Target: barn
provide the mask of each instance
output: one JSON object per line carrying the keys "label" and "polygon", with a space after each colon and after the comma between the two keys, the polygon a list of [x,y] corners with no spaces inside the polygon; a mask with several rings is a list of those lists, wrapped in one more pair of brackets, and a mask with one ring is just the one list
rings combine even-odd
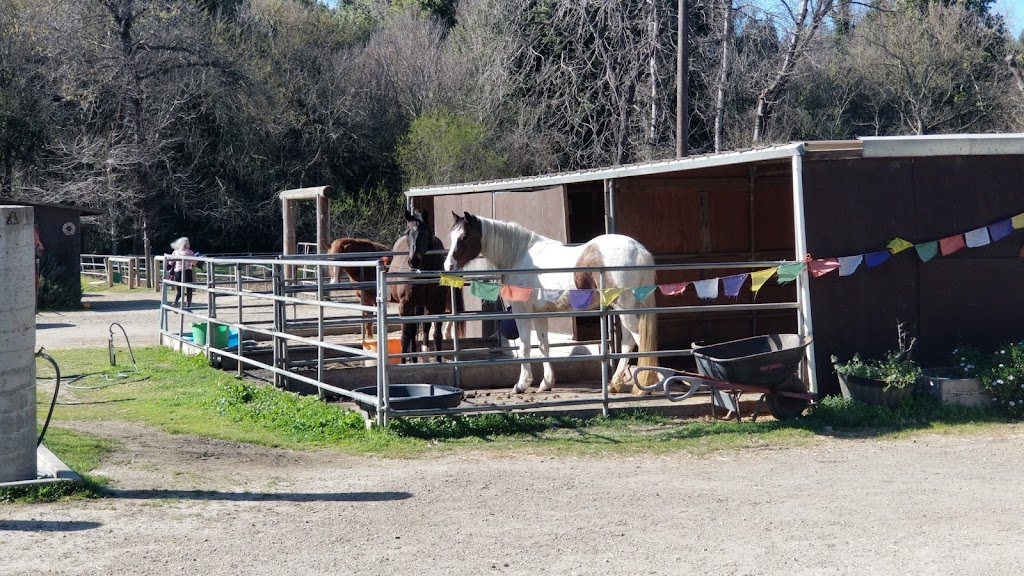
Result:
{"label": "barn", "polygon": [[12,205],[29,206],[34,209],[34,218],[44,253],[53,256],[63,269],[62,280],[77,286],[80,282],[80,261],[83,243],[81,217],[101,214],[102,212],[87,208],[65,205],[29,202],[7,198],[0,198],[0,205]]}
{"label": "barn", "polygon": [[[614,232],[635,237],[653,253],[658,264],[780,261],[824,263],[820,277],[802,272],[794,283],[766,282],[760,290],[745,289],[736,296],[701,300],[691,289],[678,296],[657,295],[658,306],[683,303],[710,307],[705,313],[659,316],[659,344],[662,349],[684,349],[693,341],[722,341],[769,333],[803,330],[815,338],[808,360],[821,393],[836,393],[839,385],[831,369],[830,356],[879,355],[896,346],[898,322],[916,339],[915,357],[924,363],[941,364],[955,346],[965,343],[985,346],[1024,336],[1024,134],[865,137],[849,141],[816,141],[531,177],[408,189],[409,202],[436,215],[438,233],[443,239],[453,211],[515,221],[546,236],[569,243],[582,243],[601,233]],[[658,284],[690,282],[723,276],[728,272],[710,268],[659,271]],[[800,301],[795,310],[722,310],[721,302],[779,302]],[[596,327],[585,319],[565,320],[551,326],[578,339],[592,338]]]}

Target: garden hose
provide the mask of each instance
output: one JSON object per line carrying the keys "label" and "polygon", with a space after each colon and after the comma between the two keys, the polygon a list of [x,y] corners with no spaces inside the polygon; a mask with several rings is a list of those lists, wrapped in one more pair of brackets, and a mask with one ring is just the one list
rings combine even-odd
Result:
{"label": "garden hose", "polygon": [[56,375],[55,378],[55,388],[48,412],[37,441],[37,447],[41,445],[51,419],[56,402],[61,380],[59,367],[55,360],[43,351],[42,346],[35,354],[36,357],[40,357],[49,361],[54,367]]}
{"label": "garden hose", "polygon": [[116,367],[116,356],[114,350],[114,334],[113,327],[116,326],[120,328],[125,338],[135,371],[138,373],[139,369],[131,347],[130,341],[125,330],[121,324],[115,322],[110,324],[109,328],[108,347],[108,352],[111,365]]}

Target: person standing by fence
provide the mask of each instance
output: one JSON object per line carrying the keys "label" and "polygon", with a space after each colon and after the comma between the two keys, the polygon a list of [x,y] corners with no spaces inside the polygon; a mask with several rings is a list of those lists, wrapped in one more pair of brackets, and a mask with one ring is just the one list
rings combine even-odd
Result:
{"label": "person standing by fence", "polygon": [[[195,261],[175,258],[177,256],[194,256],[197,254],[191,249],[188,237],[181,237],[171,243],[173,251],[167,261],[168,270],[173,272],[173,280],[177,282],[190,283],[194,282],[193,271]],[[190,308],[193,294],[193,289],[189,287],[185,289],[185,306]],[[182,286],[178,285],[174,305],[178,306],[182,296]]]}

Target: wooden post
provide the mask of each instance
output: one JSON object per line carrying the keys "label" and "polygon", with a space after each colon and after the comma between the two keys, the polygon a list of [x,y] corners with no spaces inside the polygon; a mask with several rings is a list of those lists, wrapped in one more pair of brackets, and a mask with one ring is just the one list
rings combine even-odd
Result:
{"label": "wooden post", "polygon": [[113,271],[112,264],[109,258],[104,258],[105,268],[107,283],[107,287],[109,288],[113,287]]}
{"label": "wooden post", "polygon": [[[317,200],[317,235],[318,253],[326,251],[328,245],[330,232],[329,209],[329,199],[332,189],[328,186],[306,188],[287,190],[278,193],[282,203],[283,233],[283,255],[293,255],[298,253],[296,234],[296,208],[294,202],[301,200]],[[285,281],[294,280],[295,276],[294,266],[287,266],[284,272]]]}

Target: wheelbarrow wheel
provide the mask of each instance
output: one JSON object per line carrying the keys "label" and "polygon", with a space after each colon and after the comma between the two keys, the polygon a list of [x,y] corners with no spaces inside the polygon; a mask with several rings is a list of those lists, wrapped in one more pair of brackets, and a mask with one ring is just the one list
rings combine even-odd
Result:
{"label": "wheelbarrow wheel", "polygon": [[768,394],[766,397],[766,403],[770,413],[777,419],[782,420],[795,418],[801,416],[806,408],[809,406],[809,400],[784,396],[777,394]]}
{"label": "wheelbarrow wheel", "polygon": [[[808,399],[787,396],[777,393],[770,393],[765,396],[765,401],[770,413],[777,419],[782,420],[795,418],[801,416],[810,403]],[[806,388],[802,382],[797,377],[792,377],[783,384],[779,386],[778,391],[784,391],[805,392]]]}

